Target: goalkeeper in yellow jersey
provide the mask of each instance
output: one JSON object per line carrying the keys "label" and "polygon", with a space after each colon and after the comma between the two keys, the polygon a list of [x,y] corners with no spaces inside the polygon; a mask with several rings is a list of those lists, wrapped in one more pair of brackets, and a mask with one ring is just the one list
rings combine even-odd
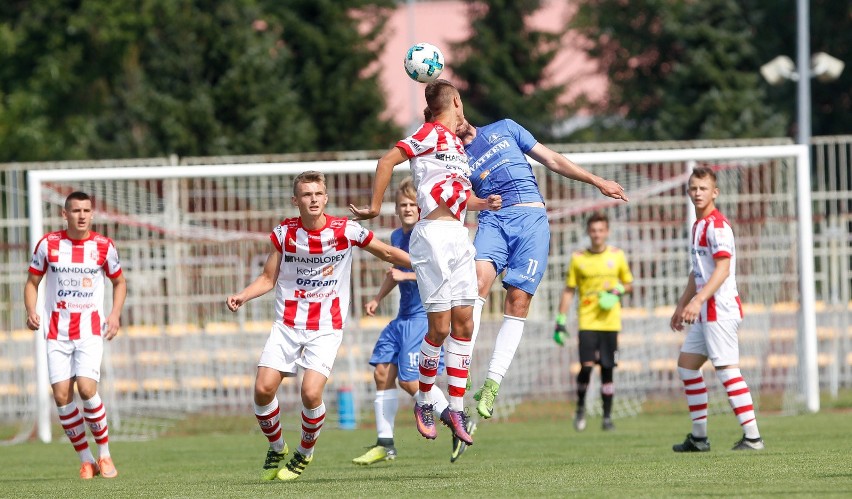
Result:
{"label": "goalkeeper in yellow jersey", "polygon": [[609,221],[606,214],[596,213],[589,217],[586,223],[586,230],[590,240],[590,247],[573,253],[569,267],[555,325],[554,340],[562,347],[568,336],[566,327],[566,315],[576,292],[578,296],[578,336],[581,367],[577,377],[577,404],[574,426],[577,431],[582,431],[586,428],[585,409],[585,398],[594,365],[599,363],[601,374],[601,396],[603,404],[603,430],[614,430],[611,415],[614,392],[613,373],[617,363],[617,335],[621,328],[621,297],[632,290],[633,276],[622,250],[607,244],[609,233]]}

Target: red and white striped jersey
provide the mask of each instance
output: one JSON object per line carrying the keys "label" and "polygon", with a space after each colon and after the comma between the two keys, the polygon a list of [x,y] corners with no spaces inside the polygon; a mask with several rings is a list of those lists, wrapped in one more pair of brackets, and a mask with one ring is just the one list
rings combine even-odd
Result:
{"label": "red and white striped jersey", "polygon": [[464,220],[467,202],[471,195],[470,170],[463,143],[455,134],[439,123],[424,123],[413,135],[399,141],[396,145],[404,150],[409,159],[421,217],[425,218],[441,204],[445,204],[457,219]]}
{"label": "red and white striped jersey", "polygon": [[711,322],[720,320],[739,319],[743,317],[741,304],[737,289],[735,276],[736,258],[734,236],[732,228],[728,221],[717,209],[707,216],[697,221],[693,224],[691,254],[696,287],[696,291],[700,291],[707,282],[716,267],[716,258],[730,258],[730,273],[718,290],[702,306],[700,320],[704,322]]}
{"label": "red and white striped jersey", "polygon": [[272,243],[282,256],[276,288],[276,315],[288,326],[299,329],[311,330],[330,329],[343,329],[349,311],[351,266],[353,246],[363,247],[373,239],[373,233],[352,220],[326,215],[326,225],[320,230],[308,230],[303,227],[299,217],[283,220],[270,235]]}
{"label": "red and white striped jersey", "polygon": [[30,274],[45,276],[45,307],[42,322],[47,320],[46,339],[75,340],[95,335],[100,337],[103,323],[104,279],[118,277],[122,272],[117,251],[112,240],[92,231],[86,240],[71,240],[65,230],[46,234],[36,246],[29,269]]}

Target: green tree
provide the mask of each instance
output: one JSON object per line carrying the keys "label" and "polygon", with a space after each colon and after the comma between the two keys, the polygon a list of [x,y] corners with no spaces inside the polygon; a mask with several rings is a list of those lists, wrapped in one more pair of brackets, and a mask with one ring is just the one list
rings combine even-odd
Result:
{"label": "green tree", "polygon": [[382,117],[386,107],[385,98],[378,80],[377,56],[383,44],[387,19],[396,2],[392,0],[288,0],[267,0],[264,4],[267,11],[274,14],[282,27],[282,39],[287,47],[295,56],[292,62],[293,88],[300,96],[301,104],[314,124],[317,132],[316,146],[319,151],[338,150],[358,150],[388,146],[400,137],[401,131],[391,120]]}
{"label": "green tree", "polygon": [[[380,117],[385,107],[374,64],[381,41],[383,7],[375,7],[376,2],[329,2],[254,0],[134,0],[126,2],[45,0],[40,2],[0,2],[0,161],[20,161],[161,156],[173,153],[180,155],[259,154],[386,147],[399,132],[391,122]],[[359,26],[371,28],[362,37]],[[378,5],[393,5],[389,0]]]}
{"label": "green tree", "polygon": [[467,118],[474,124],[484,124],[508,117],[518,122],[541,139],[552,138],[552,125],[564,116],[557,100],[565,90],[564,85],[545,85],[545,69],[557,54],[560,39],[565,32],[547,32],[530,29],[526,24],[530,15],[541,8],[542,2],[538,0],[467,0],[472,35],[452,48],[457,60],[452,63],[454,73],[467,84],[461,89]]}
{"label": "green tree", "polygon": [[594,126],[577,135],[587,140],[674,140],[711,139],[776,136],[784,133],[788,116],[768,103],[767,90],[757,71],[762,59],[756,47],[757,29],[754,22],[762,18],[763,11],[746,8],[743,2],[732,0],[642,0],[627,3],[616,0],[584,0],[573,23],[589,41],[588,54],[599,62],[601,71],[609,77],[610,87],[608,101],[594,105],[594,113],[599,117]]}
{"label": "green tree", "polygon": [[112,81],[112,91],[103,111],[94,120],[88,148],[98,157],[119,155],[144,156],[155,154],[206,155],[278,153],[315,150],[316,130],[300,105],[300,98],[293,88],[290,67],[292,58],[280,38],[281,30],[272,29],[254,0],[203,2],[164,0],[145,0],[142,4],[130,42],[122,53],[121,70]]}

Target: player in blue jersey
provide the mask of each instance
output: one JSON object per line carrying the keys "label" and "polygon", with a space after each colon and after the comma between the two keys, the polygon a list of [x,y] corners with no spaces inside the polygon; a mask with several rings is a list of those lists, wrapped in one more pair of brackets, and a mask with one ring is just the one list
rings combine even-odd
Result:
{"label": "player in blue jersey", "polygon": [[[414,271],[394,266],[389,270],[375,298],[365,305],[366,315],[373,316],[380,301],[398,285],[400,293],[398,316],[383,329],[375,345],[369,362],[375,369],[376,394],[374,402],[375,418],[378,437],[375,445],[369,448],[367,452],[353,460],[354,464],[368,465],[387,460],[393,460],[397,454],[393,440],[395,417],[398,407],[397,378],[401,388],[413,397],[418,390],[420,345],[428,327],[427,315],[421,300]],[[412,230],[420,217],[412,178],[408,177],[399,185],[396,197],[396,213],[403,226],[391,233],[391,245],[407,252]],[[446,397],[439,388],[433,387],[434,410],[439,414],[449,405]],[[454,437],[453,453],[450,460],[454,462],[466,447],[466,443]],[[469,420],[468,432],[473,433],[475,424]],[[443,353],[442,351],[438,371],[443,371]]]}
{"label": "player in blue jersey", "polygon": [[498,274],[505,272],[502,283],[505,289],[504,317],[490,362],[487,378],[473,398],[478,401],[477,412],[484,418],[491,418],[499,386],[507,372],[521,339],[531,300],[545,272],[549,250],[550,232],[544,202],[531,166],[526,158],[527,154],[553,172],[570,179],[587,183],[598,188],[602,194],[615,199],[628,200],[623,188],[617,182],[599,177],[587,171],[562,155],[539,143],[529,132],[516,122],[506,119],[481,127],[475,127],[465,121],[457,130],[457,135],[464,141],[471,171],[470,179],[474,194],[481,199],[496,193],[502,197],[502,209],[498,211],[480,211],[477,232],[474,240],[479,296],[474,308],[474,341],[478,332],[481,314],[487,296]]}

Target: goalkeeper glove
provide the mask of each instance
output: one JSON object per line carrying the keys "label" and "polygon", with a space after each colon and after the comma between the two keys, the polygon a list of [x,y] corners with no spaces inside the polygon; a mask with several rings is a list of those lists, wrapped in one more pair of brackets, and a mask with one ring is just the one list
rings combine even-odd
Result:
{"label": "goalkeeper glove", "polygon": [[560,346],[564,346],[566,340],[568,336],[566,325],[566,314],[558,314],[555,321],[555,326],[553,338],[556,343]]}
{"label": "goalkeeper glove", "polygon": [[619,283],[612,289],[608,291],[602,291],[598,292],[599,306],[602,310],[609,311],[619,302],[621,295],[626,291],[623,285]]}

